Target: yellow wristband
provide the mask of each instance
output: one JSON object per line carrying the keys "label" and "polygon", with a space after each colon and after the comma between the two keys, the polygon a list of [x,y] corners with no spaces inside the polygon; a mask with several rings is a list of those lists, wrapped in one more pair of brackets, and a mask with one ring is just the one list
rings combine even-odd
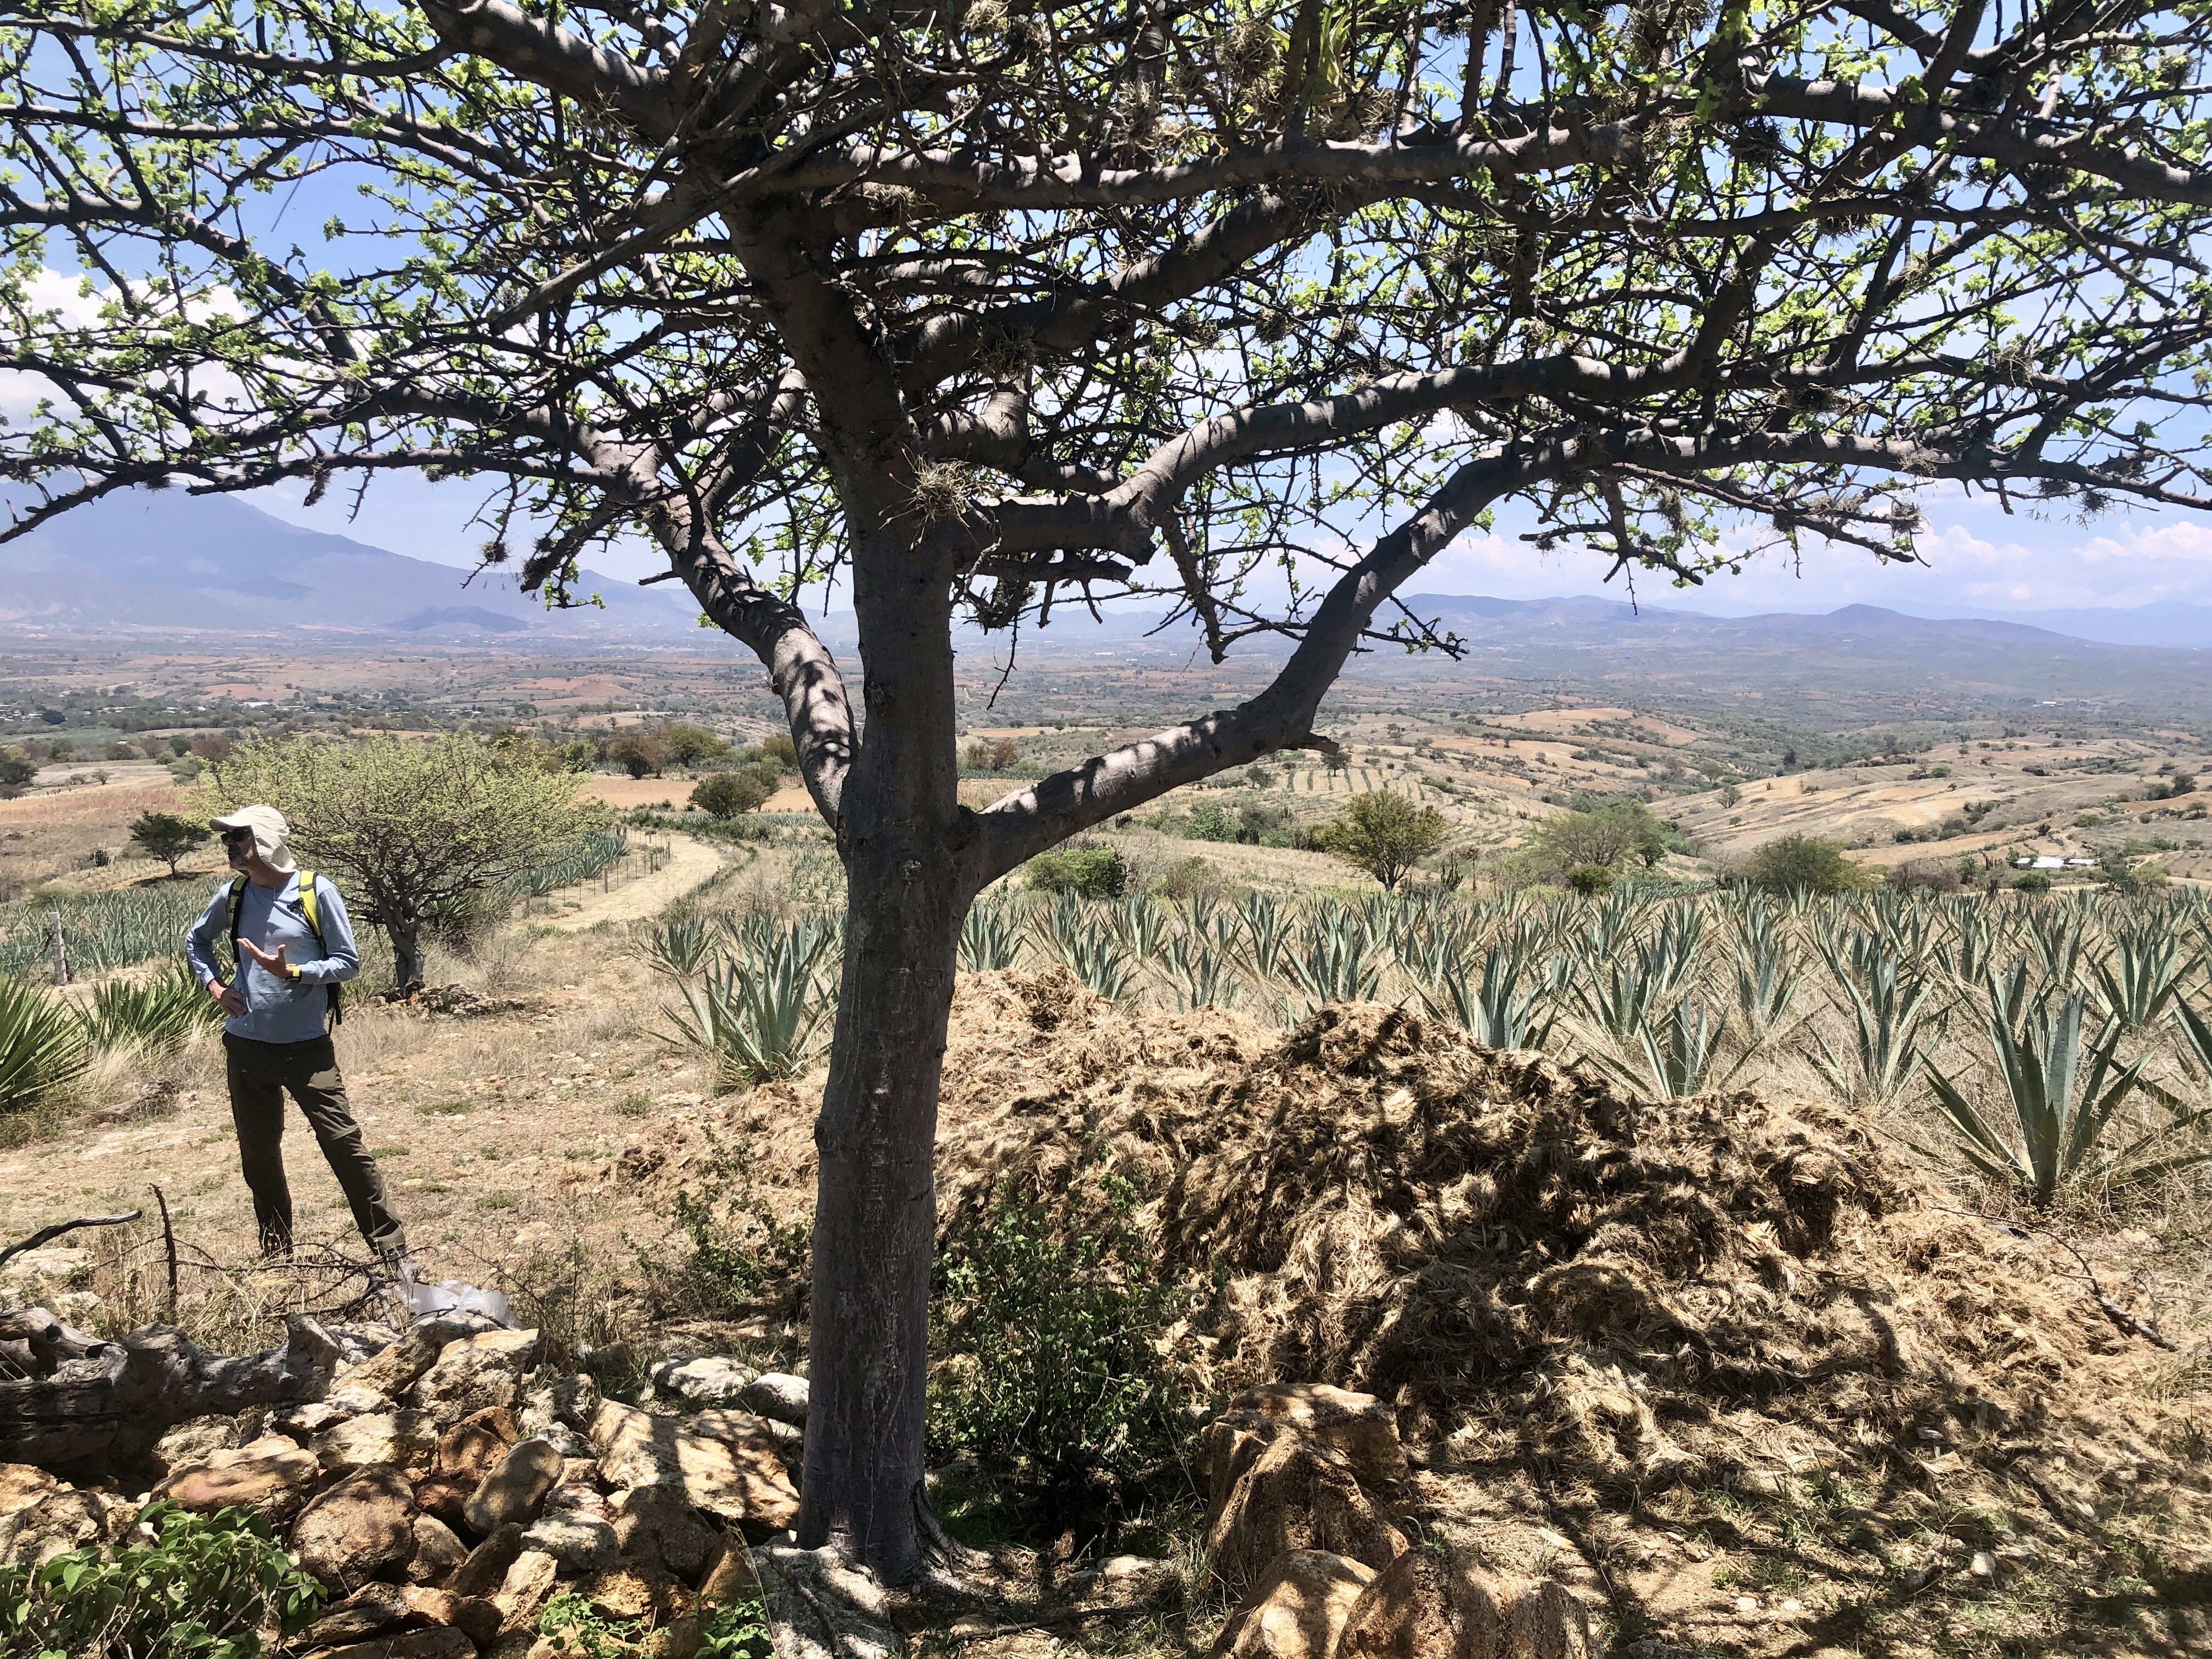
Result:
{"label": "yellow wristband", "polygon": [[301,970],[297,964],[287,963],[286,967],[286,973],[288,979],[296,981],[301,976]]}

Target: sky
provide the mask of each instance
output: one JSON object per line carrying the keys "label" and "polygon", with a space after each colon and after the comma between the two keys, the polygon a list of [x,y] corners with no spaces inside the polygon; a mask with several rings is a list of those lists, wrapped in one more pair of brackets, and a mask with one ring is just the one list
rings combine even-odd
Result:
{"label": "sky", "polygon": [[[1809,542],[1795,568],[1784,555],[1765,554],[1734,578],[1722,573],[1697,590],[1676,590],[1665,577],[1639,576],[1635,597],[1644,604],[1718,614],[1827,611],[1862,602],[1926,617],[2212,603],[2212,520],[2123,509],[2087,526],[2059,517],[2008,516],[1995,499],[1953,492],[1923,498],[1931,527],[1917,539],[1924,565],[1879,565],[1863,551]],[[303,507],[304,483],[245,497],[275,517],[415,556],[466,568],[488,532],[468,521],[487,487],[460,481],[434,483],[401,476],[379,478],[356,518],[349,492],[334,487],[314,509]],[[1409,591],[1522,599],[1586,595],[1628,599],[1623,579],[1605,584],[1605,559],[1569,549],[1545,554],[1518,540],[1515,527],[1501,520],[1498,534],[1462,537],[1409,586]],[[606,576],[635,579],[665,568],[641,547],[592,557],[591,564]]]}

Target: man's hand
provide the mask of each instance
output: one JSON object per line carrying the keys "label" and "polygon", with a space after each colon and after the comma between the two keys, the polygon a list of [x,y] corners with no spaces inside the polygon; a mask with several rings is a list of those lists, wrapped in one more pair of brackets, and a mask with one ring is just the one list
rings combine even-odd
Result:
{"label": "man's hand", "polygon": [[206,989],[210,996],[228,1016],[242,1015],[247,1012],[247,1006],[241,994],[233,987],[211,978],[206,982]]}
{"label": "man's hand", "polygon": [[286,946],[280,943],[273,951],[265,951],[248,939],[241,938],[237,941],[240,950],[279,978],[289,977],[285,955]]}

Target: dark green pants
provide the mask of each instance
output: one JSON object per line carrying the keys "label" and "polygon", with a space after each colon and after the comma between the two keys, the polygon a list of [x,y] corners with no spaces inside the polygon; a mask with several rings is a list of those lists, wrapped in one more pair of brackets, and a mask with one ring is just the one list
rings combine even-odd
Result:
{"label": "dark green pants", "polygon": [[388,1206],[383,1182],[349,1109],[330,1037],[286,1044],[262,1042],[225,1034],[228,1080],[244,1177],[252,1193],[262,1249],[270,1254],[291,1249],[293,1212],[282,1155],[286,1091],[297,1101],[351,1208],[357,1226],[373,1250],[404,1251],[404,1230]]}

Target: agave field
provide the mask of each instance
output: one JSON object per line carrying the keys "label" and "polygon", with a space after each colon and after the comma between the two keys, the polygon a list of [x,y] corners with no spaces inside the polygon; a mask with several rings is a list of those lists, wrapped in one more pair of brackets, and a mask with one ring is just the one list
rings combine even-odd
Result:
{"label": "agave field", "polygon": [[58,912],[71,976],[112,972],[157,957],[181,953],[184,932],[206,903],[210,888],[204,883],[186,881],[44,900],[28,900],[0,907],[0,977],[21,975],[35,976],[49,958],[49,917]]}
{"label": "agave field", "polygon": [[[1675,1098],[1738,1085],[1826,1097],[2044,1204],[2065,1187],[2121,1185],[2182,1175],[2212,1156],[2212,902],[2195,895],[1948,897],[1889,890],[1832,896],[1627,887],[1597,900],[1534,891],[1419,892],[1286,902],[1256,891],[1239,901],[988,895],[969,911],[958,951],[963,971],[1060,964],[1102,998],[1168,1008],[1231,1007],[1285,1025],[1331,1002],[1391,1000],[1455,1024],[1491,1047],[1540,1049],[1601,1070],[1644,1096]],[[680,988],[668,1036],[714,1053],[730,1082],[757,1081],[801,1071],[826,1043],[842,935],[837,916],[817,912],[791,922],[685,915],[641,930],[637,948]]]}

